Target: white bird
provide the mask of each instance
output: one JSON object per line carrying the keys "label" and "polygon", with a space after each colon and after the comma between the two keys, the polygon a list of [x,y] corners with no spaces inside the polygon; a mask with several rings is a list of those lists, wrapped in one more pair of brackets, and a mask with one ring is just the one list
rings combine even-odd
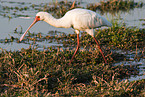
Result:
{"label": "white bird", "polygon": [[77,35],[77,47],[71,59],[69,64],[71,63],[80,46],[79,39],[79,35],[80,31],[85,31],[90,35],[91,35],[97,44],[100,51],[106,64],[107,64],[107,62],[101,49],[97,41],[94,36],[94,28],[100,27],[102,26],[106,26],[111,27],[112,25],[109,21],[100,15],[93,11],[85,9],[77,8],[75,9],[73,9],[67,12],[62,18],[58,19],[55,18],[50,14],[46,12],[39,12],[37,13],[34,21],[33,22],[22,36],[21,35],[20,41],[22,41],[22,40],[28,31],[36,22],[40,21],[44,21],[51,25],[55,27],[64,28],[70,28],[70,27],[74,28]]}

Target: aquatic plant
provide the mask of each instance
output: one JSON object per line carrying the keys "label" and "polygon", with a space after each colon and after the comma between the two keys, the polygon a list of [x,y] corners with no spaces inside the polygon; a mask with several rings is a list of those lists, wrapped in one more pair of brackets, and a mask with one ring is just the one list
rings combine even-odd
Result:
{"label": "aquatic plant", "polygon": [[95,96],[104,95],[108,95],[113,96],[118,95],[140,95],[142,89],[144,89],[144,80],[140,81],[136,81],[130,82],[126,80],[127,81],[122,81],[123,78],[127,78],[132,75],[137,75],[138,71],[135,65],[123,65],[114,66],[110,64],[106,65],[101,63],[102,61],[98,58],[100,57],[101,59],[101,56],[96,55],[97,51],[81,51],[78,56],[82,56],[80,57],[76,57],[78,61],[73,61],[73,63],[69,65],[68,64],[70,60],[70,55],[72,54],[72,50],[66,50],[56,49],[52,47],[45,48],[41,51],[36,48],[30,46],[30,48],[26,49],[22,49],[19,51],[6,51],[2,50],[0,54],[0,77],[1,81],[0,86],[0,90],[1,96],[9,95],[14,96],[18,95],[21,96],[35,96],[33,95],[40,96],[56,95],[63,96],[70,95],[77,96],[81,95],[83,96],[87,95],[87,96],[91,95]]}
{"label": "aquatic plant", "polygon": [[140,2],[138,3],[134,2],[134,0],[108,0],[106,1],[101,1],[100,3],[96,4],[88,4],[87,7],[88,9],[96,11],[97,10],[104,11],[102,12],[107,11],[112,11],[125,10],[123,11],[128,10],[138,7],[142,7],[143,5],[142,1],[140,4]]}
{"label": "aquatic plant", "polygon": [[116,48],[127,49],[135,49],[135,46],[138,45],[138,47],[143,47],[145,44],[144,37],[145,39],[145,29],[129,28],[123,27],[119,27],[119,30],[118,27],[113,27],[107,30],[105,29],[97,32],[101,32],[97,34],[97,36],[103,38],[99,40],[102,40],[103,43],[109,43],[107,44],[112,45]]}

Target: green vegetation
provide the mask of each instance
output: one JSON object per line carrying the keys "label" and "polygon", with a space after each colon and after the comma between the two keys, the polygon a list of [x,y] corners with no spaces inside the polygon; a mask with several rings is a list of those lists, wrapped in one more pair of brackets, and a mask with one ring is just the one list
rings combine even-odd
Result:
{"label": "green vegetation", "polygon": [[[114,66],[110,64],[106,65],[102,63],[101,57],[99,53],[95,50],[89,51],[80,51],[70,66],[68,64],[73,53],[73,50],[66,50],[54,49],[53,47],[49,47],[41,51],[31,47],[27,49],[21,49],[21,51],[12,51],[14,52],[2,51],[0,54],[0,78],[1,80],[0,87],[1,96],[44,96],[48,95],[55,96],[68,96],[72,95],[77,96],[113,96],[133,96],[142,95],[145,83],[145,80],[137,81],[130,82],[126,80],[125,81],[121,80],[128,77],[132,75],[137,75],[138,73],[137,67],[131,64],[127,66],[124,65]],[[107,56],[110,58],[113,57],[118,57],[120,54],[111,54]]]}
{"label": "green vegetation", "polygon": [[[96,35],[95,36],[101,46],[107,60],[108,64],[104,64],[104,61],[98,49],[96,44],[91,36],[84,32],[83,31],[82,36],[80,39],[80,43],[81,47],[71,64],[69,66],[68,64],[73,54],[77,44],[76,34],[66,34],[62,32],[55,31],[51,31],[46,35],[39,33],[38,34],[32,33],[28,33],[22,42],[19,41],[19,39],[13,36],[4,39],[0,39],[0,44],[6,44],[15,42],[20,44],[24,43],[30,45],[30,47],[26,49],[22,49],[18,51],[6,51],[1,48],[0,55],[0,96],[5,97],[14,96],[31,97],[64,96],[108,96],[125,97],[136,96],[140,97],[145,95],[145,79],[134,81],[128,81],[127,78],[134,76],[138,76],[140,71],[139,69],[141,64],[135,64],[135,65],[131,62],[127,65],[122,63],[121,65],[113,65],[117,62],[120,62],[128,60],[130,61],[128,57],[124,54],[113,52],[113,50],[127,50],[129,51],[136,50],[133,61],[137,59],[138,60],[145,59],[145,51],[144,47],[145,43],[145,29],[141,29],[121,26],[113,22],[113,27],[106,29],[101,29],[95,30]],[[63,16],[66,11],[70,10],[72,2],[66,2],[62,1],[60,2],[56,2],[37,5],[30,3],[31,7],[26,6],[20,7],[2,7],[6,12],[0,14],[7,16],[6,13],[13,10],[14,12],[21,11],[27,11],[32,9],[36,11],[46,11],[50,12],[57,17]],[[136,4],[132,1],[114,0],[110,0],[106,2],[100,2],[104,7],[108,3],[107,7],[112,10],[126,9],[135,7],[140,6]],[[41,47],[43,46],[38,44],[41,42],[44,42],[60,44],[60,46]],[[18,27],[14,30],[14,34],[22,34],[22,27],[21,27],[21,31],[17,32]],[[75,2],[75,7],[79,7],[79,3]],[[117,6],[116,4],[120,4],[125,6]],[[16,17],[20,15],[12,13]],[[19,3],[20,4],[25,5],[25,3]],[[95,6],[92,10],[96,10]],[[43,51],[38,49],[43,48]],[[137,50],[140,50],[138,55]],[[8,15],[11,19],[13,17]],[[8,2],[11,3],[16,3],[14,2]],[[127,6],[126,4],[131,4]],[[100,8],[102,10],[106,10]],[[114,8],[118,7],[120,8]]]}
{"label": "green vegetation", "polygon": [[[33,46],[27,49],[22,49],[19,51],[6,51],[2,50],[0,54],[0,77],[1,81],[0,86],[0,90],[1,96],[62,96],[121,96],[143,96],[144,92],[145,80],[135,81],[130,82],[127,80],[122,80],[131,76],[135,76],[139,74],[138,67],[140,64],[136,65],[130,64],[125,66],[124,64],[115,66],[113,64],[116,62],[124,61],[129,59],[127,57],[119,53],[111,52],[111,49],[123,49],[123,50],[131,48],[133,51],[137,44],[142,53],[141,56],[136,55],[134,60],[136,59],[140,60],[144,55],[144,49],[140,49],[144,47],[145,30],[141,29],[120,27],[113,27],[111,28],[97,31],[96,38],[99,40],[105,55],[109,64],[105,64],[100,53],[97,48],[95,43],[90,36],[85,33],[83,33],[80,39],[80,43],[83,48],[77,54],[75,58],[72,63],[73,64],[68,65],[69,62],[74,52],[74,48],[76,47],[76,34],[69,34],[67,35],[63,33],[55,31],[50,31],[47,36],[40,33],[36,34],[32,33],[33,34],[29,33],[26,37],[21,43],[33,44]],[[56,42],[59,44],[63,44],[63,46],[58,46],[44,47],[43,50],[38,50],[39,45],[37,45],[37,42],[42,42],[44,41],[52,42]],[[20,43],[17,38],[11,37],[11,39],[7,39],[0,43],[16,42]],[[63,50],[63,47],[68,48]],[[15,29],[15,33],[19,33],[16,31]]]}
{"label": "green vegetation", "polygon": [[141,3],[137,3],[133,1],[135,0],[109,0],[107,1],[102,1],[98,4],[91,4],[87,5],[87,8],[91,10],[95,10],[93,11],[99,10],[104,12],[105,11],[115,11],[124,10],[122,11],[129,10],[135,8],[142,7],[143,5],[142,1]]}

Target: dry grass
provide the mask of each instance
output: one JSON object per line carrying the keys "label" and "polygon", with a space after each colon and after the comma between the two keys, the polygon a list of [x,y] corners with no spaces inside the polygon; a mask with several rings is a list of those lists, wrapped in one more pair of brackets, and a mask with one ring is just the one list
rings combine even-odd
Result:
{"label": "dry grass", "polygon": [[[61,51],[50,47],[41,51],[34,49],[29,48],[27,49],[23,49],[20,51],[12,51],[14,52],[2,51],[0,54],[0,80],[1,78],[0,88],[1,96],[73,96],[128,96],[133,96],[142,95],[141,93],[144,88],[145,80],[129,82],[130,81],[121,79],[127,78],[132,75],[137,75],[138,73],[137,67],[132,65],[124,66],[125,65],[118,66],[114,66],[110,64],[106,65],[101,62],[103,62],[102,58],[99,53],[97,54],[96,50],[90,51],[83,51],[79,52],[74,60],[70,66],[68,64],[70,60],[70,56],[73,52],[70,50],[65,50]],[[97,60],[101,60],[97,62]]]}

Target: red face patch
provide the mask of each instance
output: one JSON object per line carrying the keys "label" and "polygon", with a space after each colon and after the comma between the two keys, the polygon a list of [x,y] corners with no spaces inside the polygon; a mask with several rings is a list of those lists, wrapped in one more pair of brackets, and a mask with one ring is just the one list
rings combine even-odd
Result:
{"label": "red face patch", "polygon": [[36,21],[40,21],[40,16],[36,16],[35,19]]}

